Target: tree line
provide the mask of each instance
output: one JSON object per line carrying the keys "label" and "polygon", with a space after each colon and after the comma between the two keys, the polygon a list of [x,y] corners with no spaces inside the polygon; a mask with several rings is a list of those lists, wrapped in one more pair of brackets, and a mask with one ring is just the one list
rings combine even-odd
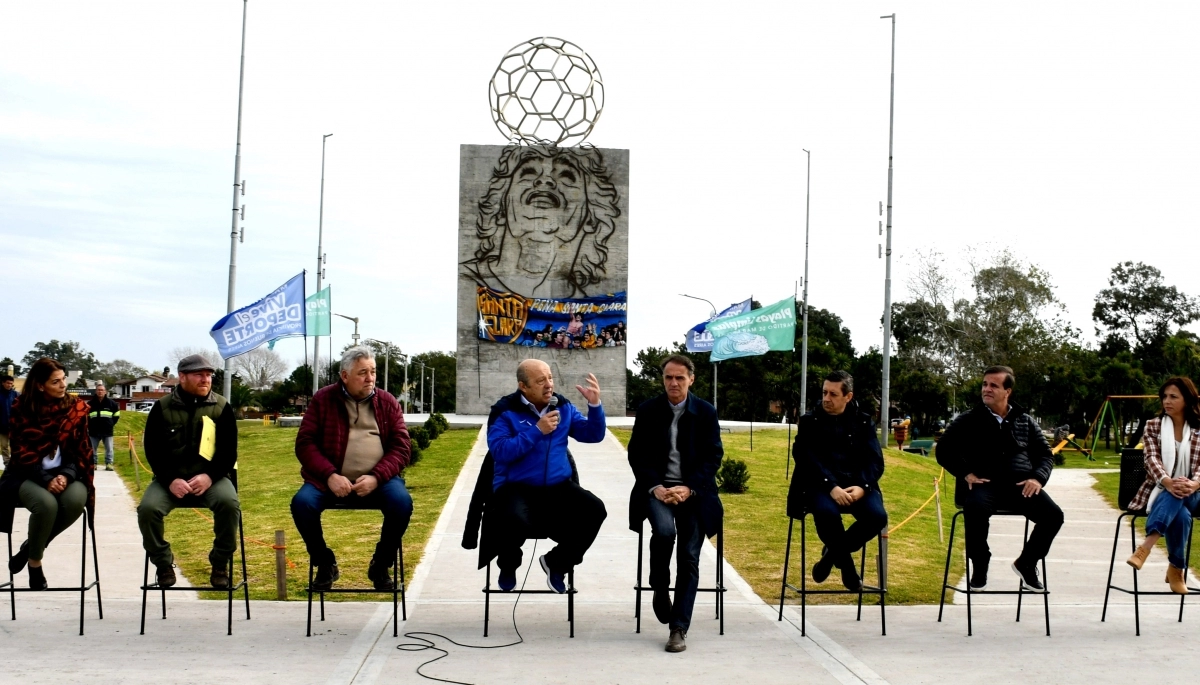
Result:
{"label": "tree line", "polygon": [[[1046,426],[1068,425],[1082,436],[1108,395],[1155,394],[1160,383],[1172,374],[1200,378],[1200,338],[1183,328],[1200,318],[1200,302],[1165,281],[1159,269],[1143,263],[1123,262],[1111,268],[1107,287],[1096,294],[1092,316],[1098,343],[1083,343],[1081,331],[1067,324],[1065,307],[1056,297],[1049,272],[1006,251],[984,257],[968,254],[965,288],[946,270],[947,259],[939,253],[920,254],[920,266],[908,284],[909,299],[892,304],[891,415],[908,414],[922,434],[929,434],[947,418],[977,402],[981,370],[994,363],[1012,367],[1018,380],[1015,400],[1031,408]],[[783,411],[794,417],[800,411],[800,367],[801,329],[797,325],[796,352],[776,352],[719,363],[719,410],[723,419],[779,421]],[[820,401],[820,380],[832,369],[846,369],[855,377],[856,397],[877,415],[881,396],[882,356],[877,346],[858,354],[840,317],[829,311],[809,306],[809,367],[806,382],[809,410]],[[669,348],[647,348],[637,353],[634,369],[627,370],[630,409],[661,391],[657,366],[667,354],[685,349],[681,342]],[[692,391],[711,401],[713,372],[708,353],[692,354],[697,363],[697,379]],[[1125,414],[1150,412],[1153,402],[1120,409]]]}

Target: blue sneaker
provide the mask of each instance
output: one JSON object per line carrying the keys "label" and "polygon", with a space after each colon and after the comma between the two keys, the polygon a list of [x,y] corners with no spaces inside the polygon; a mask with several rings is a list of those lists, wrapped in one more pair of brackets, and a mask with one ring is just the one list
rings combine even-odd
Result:
{"label": "blue sneaker", "polygon": [[546,574],[548,587],[553,591],[560,594],[566,593],[567,589],[565,581],[565,573],[553,572],[548,565],[545,554],[538,559],[541,567]]}
{"label": "blue sneaker", "polygon": [[501,569],[498,576],[497,585],[500,590],[504,592],[511,592],[516,586],[516,573],[515,569],[511,570],[507,570]]}

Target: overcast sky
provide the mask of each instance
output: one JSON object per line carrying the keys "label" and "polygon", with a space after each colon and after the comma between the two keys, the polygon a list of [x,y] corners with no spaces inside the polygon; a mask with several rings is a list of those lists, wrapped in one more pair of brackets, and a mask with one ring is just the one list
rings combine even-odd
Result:
{"label": "overcast sky", "polygon": [[[249,0],[242,156],[246,183],[246,242],[239,246],[237,303],[249,304],[306,267],[314,290],[322,134],[328,133],[324,236],[335,312],[361,317],[363,336],[392,340],[407,352],[454,348],[459,144],[503,144],[489,116],[486,85],[505,50],[528,38],[549,34],[577,42],[595,59],[606,85],[606,107],[590,143],[631,150],[629,348],[670,344],[709,312],[706,304],[677,297],[682,291],[725,305],[752,295],[766,304],[787,297],[803,270],[805,148],[812,150],[810,302],[842,316],[859,351],[882,342],[883,262],[877,258],[879,212],[887,187],[889,22],[878,17],[897,10],[893,298],[902,299],[919,250],[939,249],[957,274],[967,248],[1009,249],[1049,270],[1072,323],[1092,337],[1091,305],[1114,263],[1146,260],[1187,292],[1200,295],[1200,244],[1192,205],[1200,179],[1200,131],[1195,123],[1200,64],[1197,3],[1038,3],[556,2],[535,13],[504,2],[348,3]],[[6,2],[0,10],[0,354],[19,358],[38,341],[76,339],[99,357],[161,368],[173,346],[212,346],[207,331],[225,313],[242,2],[180,2]],[[348,343],[352,324],[334,319],[334,346]],[[276,347],[293,363],[304,354],[297,340]]]}

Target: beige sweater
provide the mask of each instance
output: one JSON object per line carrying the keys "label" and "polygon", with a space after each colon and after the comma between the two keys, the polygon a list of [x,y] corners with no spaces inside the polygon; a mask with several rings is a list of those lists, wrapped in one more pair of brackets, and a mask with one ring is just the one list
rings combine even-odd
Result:
{"label": "beige sweater", "polygon": [[384,452],[371,398],[358,401],[346,396],[345,400],[349,421],[348,440],[340,474],[353,482],[360,476],[369,473],[383,457]]}

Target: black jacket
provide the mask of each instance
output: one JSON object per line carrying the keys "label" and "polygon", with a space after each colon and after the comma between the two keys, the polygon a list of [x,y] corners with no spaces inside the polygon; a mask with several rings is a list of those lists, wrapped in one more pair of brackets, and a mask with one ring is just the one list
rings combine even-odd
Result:
{"label": "black jacket", "polygon": [[114,433],[114,428],[120,417],[120,410],[118,404],[110,397],[106,396],[103,400],[94,397],[89,400],[88,429],[89,435],[93,437],[111,437]]}
{"label": "black jacket", "polygon": [[1032,477],[1045,486],[1053,470],[1053,455],[1038,425],[1022,406],[1010,402],[1009,411],[1003,422],[999,422],[987,407],[981,404],[956,418],[946,430],[935,449],[937,462],[956,477],[956,502],[960,503],[957,494],[966,490],[963,486],[965,476],[972,473],[981,478],[996,479],[1010,479],[1012,484]]}
{"label": "black jacket", "polygon": [[[715,476],[724,455],[716,409],[711,404],[689,392],[686,408],[679,420],[676,447],[680,454],[682,482],[697,494],[702,529],[711,538],[719,531],[724,509],[718,495]],[[667,396],[663,394],[643,403],[638,409],[628,448],[628,459],[635,477],[629,504],[630,530],[641,531],[642,522],[648,515],[648,499],[651,488],[663,484],[670,450],[670,427],[674,418]]]}
{"label": "black jacket", "polygon": [[[840,416],[828,415],[821,406],[803,416],[797,421],[797,431],[793,451],[796,467],[789,489],[787,511],[789,517],[800,518],[806,510],[806,492],[830,492],[835,486],[846,487],[856,485],[868,490],[879,490],[878,482],[884,472],[884,460],[871,416],[859,410],[857,402],[851,402]],[[831,458],[835,450],[843,456],[842,462],[836,465]]]}
{"label": "black jacket", "polygon": [[[498,553],[496,536],[493,527],[484,517],[488,503],[493,493],[494,467],[494,460],[489,449],[485,457],[480,469],[469,506],[461,544],[464,549],[472,549],[479,548],[478,568],[484,568]],[[491,408],[488,421],[489,430],[500,415],[507,411],[525,411],[518,391],[501,398]],[[571,454],[568,449],[567,456],[570,465],[572,483],[579,484],[578,470]],[[567,402],[566,398],[557,394],[560,404]]]}
{"label": "black jacket", "polygon": [[[192,396],[177,386],[170,394],[156,402],[148,416],[144,436],[144,449],[148,464],[159,483],[168,488],[175,479],[188,479],[205,472],[214,481],[227,476],[236,485],[236,471],[238,436],[236,417],[230,404],[213,391],[203,398]],[[214,421],[216,434],[215,452],[211,460],[201,457],[200,450],[205,415]]]}

